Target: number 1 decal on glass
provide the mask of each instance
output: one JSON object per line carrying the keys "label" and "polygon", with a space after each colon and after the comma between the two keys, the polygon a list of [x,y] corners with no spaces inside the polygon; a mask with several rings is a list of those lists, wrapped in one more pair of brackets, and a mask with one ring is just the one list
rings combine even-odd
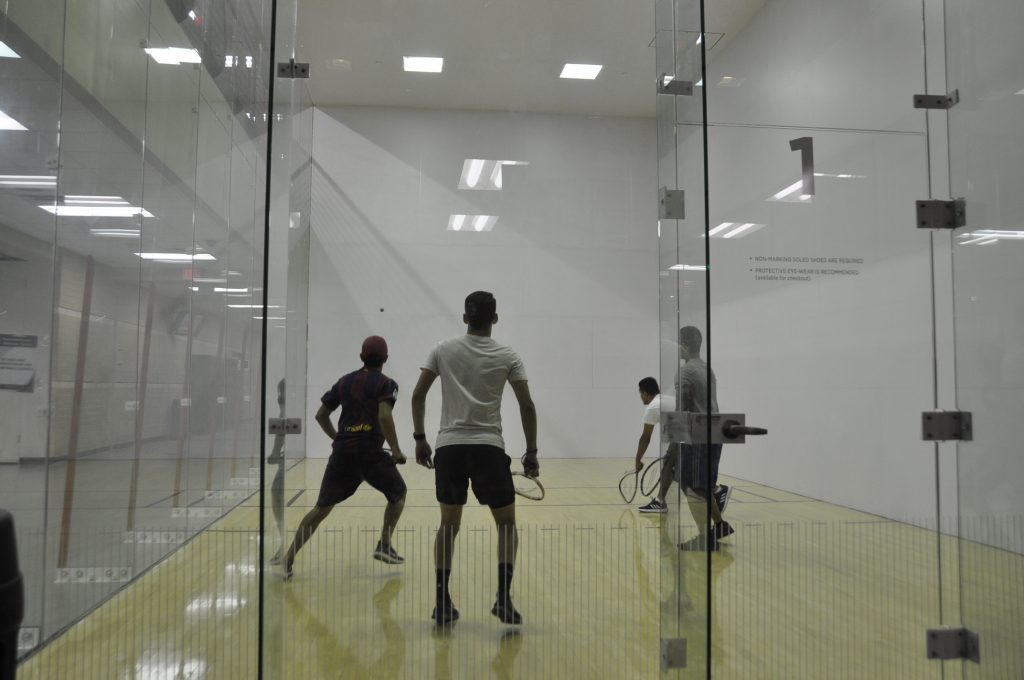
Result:
{"label": "number 1 decal on glass", "polygon": [[815,194],[814,175],[813,139],[810,137],[802,137],[796,139],[790,140],[789,144],[792,151],[800,150],[801,154],[802,184],[801,195],[812,196]]}

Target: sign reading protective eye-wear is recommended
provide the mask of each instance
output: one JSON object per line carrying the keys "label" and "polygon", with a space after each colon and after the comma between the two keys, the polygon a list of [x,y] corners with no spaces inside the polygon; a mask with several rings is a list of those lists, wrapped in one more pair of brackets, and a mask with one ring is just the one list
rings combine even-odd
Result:
{"label": "sign reading protective eye-wear is recommended", "polygon": [[34,363],[36,348],[38,344],[38,336],[32,335],[0,334],[0,389],[27,392],[34,391],[35,375],[35,368]]}
{"label": "sign reading protective eye-wear is recommended", "polygon": [[749,270],[755,281],[802,281],[806,282],[828,278],[849,278],[859,276],[865,259],[856,257],[785,255],[755,255],[748,258]]}

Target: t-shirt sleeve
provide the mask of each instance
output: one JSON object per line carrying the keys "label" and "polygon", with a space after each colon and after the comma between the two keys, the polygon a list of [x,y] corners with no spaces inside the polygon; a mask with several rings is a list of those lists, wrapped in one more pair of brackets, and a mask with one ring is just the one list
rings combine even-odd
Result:
{"label": "t-shirt sleeve", "polygon": [[644,425],[660,425],[660,407],[657,407],[653,401],[645,409],[642,421]]}
{"label": "t-shirt sleeve", "polygon": [[340,381],[338,381],[322,396],[321,401],[326,408],[331,411],[336,410],[341,404],[340,385]]}
{"label": "t-shirt sleeve", "polygon": [[377,398],[378,402],[388,401],[393,408],[397,402],[398,388],[397,384],[393,379],[389,379],[382,382]]}
{"label": "t-shirt sleeve", "polygon": [[508,378],[509,382],[518,382],[527,380],[527,375],[521,358],[514,352],[512,352],[512,359]]}
{"label": "t-shirt sleeve", "polygon": [[431,350],[421,368],[428,370],[437,375],[440,375],[439,360],[439,352],[440,344],[436,344]]}

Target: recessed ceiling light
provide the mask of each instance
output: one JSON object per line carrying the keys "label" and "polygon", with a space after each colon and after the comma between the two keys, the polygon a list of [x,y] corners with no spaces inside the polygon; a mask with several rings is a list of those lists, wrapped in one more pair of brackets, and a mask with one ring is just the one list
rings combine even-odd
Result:
{"label": "recessed ceiling light", "polygon": [[727,229],[733,226],[736,223],[728,222],[724,222],[715,227],[708,232],[708,236],[714,236]]}
{"label": "recessed ceiling light", "polygon": [[490,215],[478,215],[452,214],[449,219],[449,223],[447,229],[453,231],[472,231],[479,232],[492,231],[498,219],[498,216]]}
{"label": "recessed ceiling light", "polygon": [[[227,308],[244,309],[262,309],[264,305],[260,304],[228,304]],[[273,305],[267,305],[267,309],[277,309],[281,306]]]}
{"label": "recessed ceiling light", "polygon": [[188,48],[167,47],[169,48],[145,48],[145,52],[151,56],[157,63],[167,65],[180,65],[186,63],[191,63],[198,64],[203,62],[197,50]]}
{"label": "recessed ceiling light", "polygon": [[677,264],[669,267],[670,270],[685,271],[707,271],[707,265],[695,265]]}
{"label": "recessed ceiling light", "polygon": [[406,72],[422,72],[439,73],[443,71],[444,58],[433,57],[403,56],[403,67]]}
{"label": "recessed ceiling light", "polygon": [[123,206],[116,206],[102,205],[98,206],[88,205],[39,205],[41,209],[56,215],[66,217],[133,217],[139,215],[152,218],[153,214],[143,208],[129,205]]}
{"label": "recessed ceiling light", "polygon": [[215,287],[213,292],[232,293],[248,293],[250,289],[246,288],[235,288]]}
{"label": "recessed ceiling light", "polygon": [[21,131],[27,130],[27,128],[4,112],[0,110],[0,130]]}
{"label": "recessed ceiling light", "polygon": [[582,64],[566,63],[563,68],[559,78],[574,79],[586,79],[591,80],[596,79],[603,66],[594,64]]}
{"label": "recessed ceiling light", "polygon": [[90,233],[94,236],[112,238],[138,238],[140,235],[140,230],[136,229],[90,229]]}
{"label": "recessed ceiling light", "polygon": [[465,159],[458,187],[464,190],[501,190],[503,185],[503,166],[524,166],[529,165],[529,161],[478,159]]}
{"label": "recessed ceiling light", "polygon": [[0,58],[20,58],[20,55],[18,54],[7,45],[4,42],[0,41]]}
{"label": "recessed ceiling light", "polygon": [[177,263],[181,262],[204,261],[212,261],[216,259],[213,255],[206,253],[197,253],[193,255],[185,253],[142,252],[134,254],[145,260],[150,260],[164,262],[172,262]]}

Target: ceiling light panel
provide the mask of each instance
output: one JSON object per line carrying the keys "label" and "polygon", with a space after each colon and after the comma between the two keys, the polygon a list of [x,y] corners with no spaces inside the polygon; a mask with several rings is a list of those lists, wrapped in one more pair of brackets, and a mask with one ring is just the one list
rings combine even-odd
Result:
{"label": "ceiling light panel", "polygon": [[603,67],[602,65],[590,64],[582,64],[566,63],[563,68],[559,78],[572,79],[581,79],[592,80],[596,79]]}
{"label": "ceiling light panel", "polygon": [[0,186],[25,187],[31,187],[52,188],[56,186],[56,177],[51,176],[25,175],[0,175]]}
{"label": "ceiling light panel", "polygon": [[172,263],[190,262],[199,261],[212,261],[216,259],[213,255],[206,253],[196,253],[195,255],[184,253],[146,252],[136,252],[135,255],[145,260]]}
{"label": "ceiling light panel", "polygon": [[18,54],[5,43],[0,40],[0,58],[12,58],[17,59],[22,57]]}
{"label": "ceiling light panel", "polygon": [[490,215],[481,215],[451,214],[447,229],[451,231],[486,232],[492,231],[498,220],[498,216]]}
{"label": "ceiling light panel", "polygon": [[528,161],[479,159],[465,159],[458,187],[463,190],[501,190],[503,185],[503,176],[502,167],[507,166],[523,166],[528,165]]}
{"label": "ceiling light panel", "polygon": [[179,65],[189,63],[198,64],[203,62],[198,51],[194,49],[188,48],[169,47],[167,48],[145,48],[145,52],[152,57],[156,63],[166,65]]}
{"label": "ceiling light panel", "polygon": [[26,127],[3,111],[0,111],[0,130],[17,131],[23,131],[29,129]]}
{"label": "ceiling light panel", "polygon": [[444,59],[439,57],[403,56],[403,69],[407,72],[441,73],[443,69]]}

